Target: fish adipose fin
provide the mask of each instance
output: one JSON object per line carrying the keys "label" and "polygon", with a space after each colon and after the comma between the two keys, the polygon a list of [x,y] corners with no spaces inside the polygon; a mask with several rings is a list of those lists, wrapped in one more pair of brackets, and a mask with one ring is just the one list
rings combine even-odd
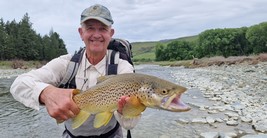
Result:
{"label": "fish adipose fin", "polygon": [[72,128],[75,129],[79,127],[89,118],[90,114],[91,113],[85,112],[87,111],[80,110],[79,114],[75,117],[72,119]]}
{"label": "fish adipose fin", "polygon": [[94,127],[97,128],[98,128],[104,125],[105,126],[108,124],[111,119],[113,114],[110,112],[103,112],[96,114],[94,121]]}

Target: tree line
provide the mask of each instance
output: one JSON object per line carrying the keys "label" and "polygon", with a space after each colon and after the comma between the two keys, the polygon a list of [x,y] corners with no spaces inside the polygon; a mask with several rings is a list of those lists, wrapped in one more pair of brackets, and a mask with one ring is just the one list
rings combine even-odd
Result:
{"label": "tree line", "polygon": [[194,41],[189,41],[181,40],[173,41],[165,45],[161,43],[157,43],[155,53],[157,61],[176,60],[185,60],[195,58],[199,58],[217,56],[222,56],[226,57],[233,56],[242,56],[246,55],[257,54],[267,52],[267,22],[265,22],[249,27],[236,28],[214,29],[206,30],[198,35],[198,39]]}
{"label": "tree line", "polygon": [[66,54],[67,52],[64,42],[60,37],[58,33],[55,32],[51,29],[48,35],[41,36],[41,35],[36,33],[36,31],[32,29],[32,23],[30,22],[30,18],[27,13],[26,13],[21,20],[22,21],[17,22],[14,20],[10,22],[11,21],[4,22],[3,18],[0,19],[0,60],[10,60],[14,59],[31,60],[45,60],[47,61],[59,56],[59,55]]}

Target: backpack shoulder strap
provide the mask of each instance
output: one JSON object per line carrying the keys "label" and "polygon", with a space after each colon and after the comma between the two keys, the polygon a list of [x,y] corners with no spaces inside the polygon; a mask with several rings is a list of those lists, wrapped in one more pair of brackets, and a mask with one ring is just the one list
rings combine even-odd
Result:
{"label": "backpack shoulder strap", "polygon": [[124,39],[121,39],[117,38],[118,41],[124,46],[126,50],[126,55],[127,53],[128,57],[132,58],[133,57],[132,54],[132,50],[131,52],[132,48],[132,45],[129,43],[130,42]]}
{"label": "backpack shoulder strap", "polygon": [[117,74],[117,72],[119,60],[120,53],[118,51],[112,50],[108,50],[107,68],[105,69],[107,69],[106,74],[108,75],[112,75]]}
{"label": "backpack shoulder strap", "polygon": [[80,62],[82,58],[82,56],[85,50],[85,48],[83,48],[81,49],[73,55],[67,67],[66,74],[60,83],[58,87],[61,88],[76,88],[75,79],[74,79],[78,69]]}

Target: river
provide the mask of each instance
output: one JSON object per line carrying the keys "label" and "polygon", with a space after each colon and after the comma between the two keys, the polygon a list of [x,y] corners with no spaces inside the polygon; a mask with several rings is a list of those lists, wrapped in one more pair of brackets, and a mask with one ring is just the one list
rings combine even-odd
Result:
{"label": "river", "polygon": [[[237,126],[227,126],[223,123],[215,124],[217,125],[201,123],[190,123],[180,120],[191,120],[200,116],[210,116],[207,112],[198,109],[197,105],[203,104],[207,106],[216,104],[215,102],[203,97],[199,89],[190,87],[188,91],[182,96],[182,100],[186,103],[188,103],[192,106],[191,110],[187,112],[177,113],[154,109],[146,109],[142,115],[141,119],[135,128],[131,131],[133,138],[172,138],[176,137],[181,138],[190,138],[199,137],[200,132],[213,131],[222,131],[231,132],[242,129],[243,130],[248,130],[245,132],[253,132],[250,125],[244,123]],[[0,78],[0,138],[56,138],[60,137],[64,129],[64,125],[62,124],[57,125],[55,120],[48,115],[45,108],[43,107],[38,111],[26,107],[15,100],[13,98],[9,91],[10,86],[15,78],[15,77],[9,78]],[[183,84],[179,81],[179,77],[176,73],[181,71],[186,72],[191,69],[186,69],[179,67],[164,67],[153,65],[136,65],[136,72],[155,76],[189,87],[188,84]],[[225,113],[217,113],[214,117],[221,117]],[[126,131],[124,130],[124,134],[126,137]]]}

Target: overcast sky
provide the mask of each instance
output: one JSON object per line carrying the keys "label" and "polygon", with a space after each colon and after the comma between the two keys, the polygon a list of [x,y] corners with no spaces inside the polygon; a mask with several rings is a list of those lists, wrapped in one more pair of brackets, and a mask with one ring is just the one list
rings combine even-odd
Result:
{"label": "overcast sky", "polygon": [[72,53],[83,45],[78,33],[77,29],[79,26],[81,12],[86,8],[93,4],[101,4],[109,8],[113,16],[115,32],[115,37],[127,39],[131,42],[148,41],[156,41],[165,39],[177,38],[187,36],[196,35],[207,29],[218,28],[236,28],[258,24],[267,20],[267,0],[22,0],[0,0],[0,15],[5,21],[12,21],[14,18],[17,22],[21,20],[24,14],[28,13],[34,30],[42,35],[48,34],[52,27],[60,36],[64,41],[69,52]]}

